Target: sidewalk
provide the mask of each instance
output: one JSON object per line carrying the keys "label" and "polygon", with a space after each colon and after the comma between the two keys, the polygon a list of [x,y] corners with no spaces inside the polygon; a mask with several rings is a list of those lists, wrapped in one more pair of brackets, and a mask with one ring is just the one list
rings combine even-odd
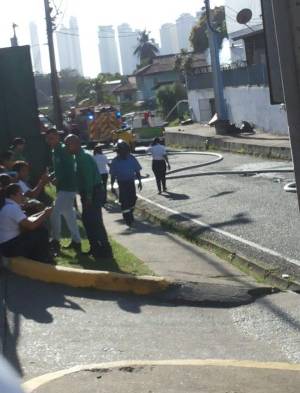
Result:
{"label": "sidewalk", "polygon": [[66,375],[56,375],[45,377],[44,381],[32,381],[27,390],[30,393],[62,393],[67,391],[74,393],[94,392],[131,393],[149,392],[162,393],[168,392],[173,393],[183,392],[188,393],[208,392],[213,393],[233,392],[250,393],[265,393],[269,392],[276,393],[296,393],[299,388],[300,377],[299,366],[295,365],[246,362],[204,360],[178,361],[160,362],[141,362],[125,362],[117,364],[101,364],[80,370],[66,371]]}
{"label": "sidewalk", "polygon": [[258,284],[255,280],[220,258],[163,229],[159,226],[148,222],[137,216],[134,228],[127,228],[123,221],[118,205],[111,205],[109,211],[104,213],[104,222],[111,236],[136,256],[145,262],[150,269],[156,274],[174,282],[174,286],[162,296],[158,295],[162,300],[188,303],[193,302],[208,306],[219,305],[226,307],[235,307],[251,303],[259,298],[272,293],[273,289],[269,286]]}
{"label": "sidewalk", "polygon": [[173,127],[166,128],[165,134],[166,144],[169,145],[178,145],[187,148],[191,148],[203,150],[207,150],[211,149],[236,153],[242,153],[270,158],[290,160],[291,158],[289,135],[274,135],[267,133],[256,132],[255,134],[225,135],[216,135],[214,127],[205,126],[198,124],[192,124],[194,125]]}

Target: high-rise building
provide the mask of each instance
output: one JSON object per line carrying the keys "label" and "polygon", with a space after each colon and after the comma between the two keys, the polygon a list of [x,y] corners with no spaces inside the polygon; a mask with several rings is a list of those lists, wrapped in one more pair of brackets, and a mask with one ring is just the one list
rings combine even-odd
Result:
{"label": "high-rise building", "polygon": [[79,30],[76,18],[74,17],[70,17],[69,27],[62,26],[56,33],[58,52],[59,56],[60,70],[69,69],[76,70],[79,74],[83,75],[81,52],[79,34]]}
{"label": "high-rise building", "polygon": [[120,72],[119,61],[118,57],[117,46],[115,36],[115,31],[111,25],[107,26],[99,26],[98,30],[99,50],[101,70],[102,73],[110,73],[112,74]]}
{"label": "high-rise building", "polygon": [[30,22],[29,27],[30,30],[31,48],[32,59],[34,71],[41,74],[43,73],[41,57],[41,54],[39,40],[37,27],[36,23],[32,22]]}
{"label": "high-rise building", "polygon": [[177,33],[178,40],[179,50],[184,49],[190,50],[192,49],[191,44],[189,40],[192,29],[196,23],[196,18],[190,14],[186,13],[180,16],[176,21]]}
{"label": "high-rise building", "polygon": [[118,26],[118,35],[120,51],[122,68],[122,72],[124,75],[128,75],[132,74],[135,70],[139,62],[138,57],[133,54],[138,44],[139,31],[135,30],[134,32],[128,24],[124,23],[124,24]]}
{"label": "high-rise building", "polygon": [[179,52],[179,48],[177,32],[177,28],[176,24],[172,23],[167,23],[162,25],[160,29],[161,49],[161,54],[164,55],[170,54],[174,54]]}

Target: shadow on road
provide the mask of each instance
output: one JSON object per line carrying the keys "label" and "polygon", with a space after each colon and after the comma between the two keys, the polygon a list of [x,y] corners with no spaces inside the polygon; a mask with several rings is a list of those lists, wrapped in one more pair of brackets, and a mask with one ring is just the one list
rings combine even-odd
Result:
{"label": "shadow on road", "polygon": [[[272,293],[271,288],[262,288],[255,290],[245,287],[233,287],[229,282],[228,286],[207,284],[195,285],[175,285],[163,293],[151,297],[147,296],[139,296],[106,292],[99,292],[91,290],[75,289],[58,285],[48,284],[15,276],[7,273],[6,279],[7,291],[6,296],[7,318],[6,328],[3,335],[4,349],[4,355],[22,375],[22,365],[18,353],[18,343],[22,330],[22,319],[32,320],[34,323],[51,325],[54,321],[54,317],[50,310],[52,308],[66,308],[73,313],[72,319],[79,321],[83,318],[88,318],[82,305],[86,299],[96,302],[95,306],[98,310],[97,301],[101,307],[100,302],[112,302],[118,304],[119,308],[127,313],[140,314],[144,306],[165,307],[192,307],[229,308],[238,307],[255,302],[256,300]],[[56,325],[66,322],[55,320]]]}

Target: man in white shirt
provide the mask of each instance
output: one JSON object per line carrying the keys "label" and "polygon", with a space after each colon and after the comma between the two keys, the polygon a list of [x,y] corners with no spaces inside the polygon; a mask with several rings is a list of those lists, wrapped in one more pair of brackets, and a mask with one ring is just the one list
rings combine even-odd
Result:
{"label": "man in white shirt", "polygon": [[101,144],[97,144],[94,149],[94,155],[93,157],[97,165],[99,173],[100,173],[102,180],[104,192],[103,204],[107,203],[107,185],[109,170],[109,161],[105,154],[103,154],[102,148]]}
{"label": "man in white shirt", "polygon": [[27,217],[20,206],[23,202],[24,197],[19,185],[14,183],[9,185],[6,189],[5,194],[6,199],[0,210],[0,249],[3,255],[7,257],[13,257],[22,256],[42,262],[52,262],[50,256],[48,230],[42,225],[52,212],[52,208],[48,207],[35,216]]}
{"label": "man in white shirt", "polygon": [[152,145],[147,151],[152,155],[152,169],[154,173],[156,180],[159,195],[162,191],[165,192],[167,191],[166,184],[166,173],[167,165],[169,170],[171,169],[168,158],[166,147],[162,145],[161,146],[159,138],[154,138]]}

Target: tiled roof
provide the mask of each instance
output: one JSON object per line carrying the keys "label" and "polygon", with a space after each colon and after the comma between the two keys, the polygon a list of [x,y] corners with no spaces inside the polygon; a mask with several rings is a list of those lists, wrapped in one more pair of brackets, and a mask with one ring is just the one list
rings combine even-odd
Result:
{"label": "tiled roof", "polygon": [[[153,59],[153,63],[142,68],[136,71],[135,76],[143,76],[166,72],[170,72],[174,70],[176,61],[178,54],[171,54],[173,55],[158,56]],[[207,63],[204,54],[192,54],[193,60],[192,67],[198,67],[207,65]]]}

